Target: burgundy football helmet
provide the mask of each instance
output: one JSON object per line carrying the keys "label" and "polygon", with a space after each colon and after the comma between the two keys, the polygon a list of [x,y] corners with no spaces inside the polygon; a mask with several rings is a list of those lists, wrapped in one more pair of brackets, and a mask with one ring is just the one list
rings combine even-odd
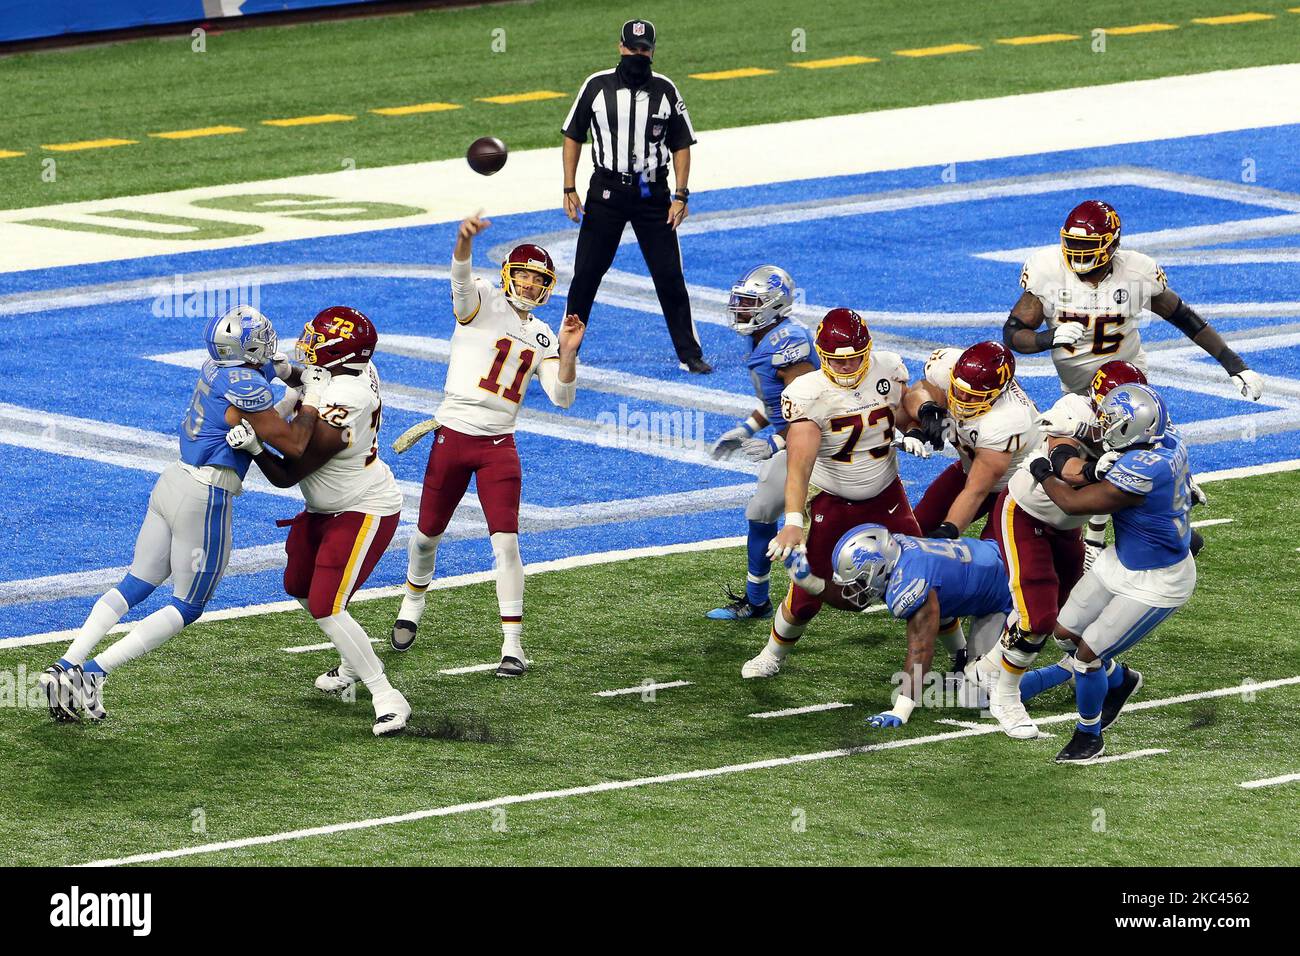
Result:
{"label": "burgundy football helmet", "polygon": [[333,306],[322,311],[306,324],[298,342],[297,357],[305,364],[332,370],[343,368],[353,371],[362,371],[373,355],[378,337],[374,325],[368,317],[353,308],[342,306]]}
{"label": "burgundy football helmet", "polygon": [[1098,368],[1091,382],[1090,389],[1092,402],[1095,409],[1100,410],[1102,403],[1111,390],[1121,385],[1132,384],[1148,385],[1148,381],[1143,371],[1133,364],[1122,360],[1113,360],[1105,363]]}
{"label": "burgundy football helmet", "polygon": [[[540,246],[530,243],[524,243],[513,248],[503,262],[501,273],[503,290],[507,299],[519,308],[531,311],[545,304],[556,284],[556,275],[553,262],[548,252]],[[536,298],[530,298],[521,294],[515,287],[514,276],[517,270],[529,270],[539,275],[543,282],[543,288]]]}
{"label": "burgundy football helmet", "polygon": [[967,348],[958,359],[952,370],[948,391],[948,408],[959,419],[975,418],[988,412],[993,404],[1014,379],[1016,363],[1011,352],[1000,342],[984,341]]}
{"label": "burgundy football helmet", "polygon": [[1077,274],[1085,274],[1106,266],[1119,248],[1121,227],[1119,215],[1112,206],[1100,200],[1087,200],[1076,206],[1069,214],[1060,232],[1063,257],[1068,267]]}
{"label": "burgundy football helmet", "polygon": [[[826,313],[818,326],[815,338],[815,348],[820,359],[822,372],[836,385],[846,388],[855,388],[865,376],[869,365],[872,339],[865,321],[856,311],[846,308],[835,308]],[[846,359],[860,356],[861,361],[854,371],[847,373],[836,373],[831,368],[828,359]]]}

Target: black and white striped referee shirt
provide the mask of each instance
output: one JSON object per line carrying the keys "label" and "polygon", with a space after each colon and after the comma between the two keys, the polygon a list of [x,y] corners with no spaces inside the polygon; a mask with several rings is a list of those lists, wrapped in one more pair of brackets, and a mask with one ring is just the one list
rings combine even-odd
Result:
{"label": "black and white striped referee shirt", "polygon": [[694,144],[696,140],[686,107],[674,83],[662,74],[654,73],[645,85],[633,90],[619,78],[614,68],[589,75],[575,100],[562,129],[563,135],[584,144],[590,129],[592,136],[592,161],[597,168],[616,173],[648,172],[668,166],[673,152]]}

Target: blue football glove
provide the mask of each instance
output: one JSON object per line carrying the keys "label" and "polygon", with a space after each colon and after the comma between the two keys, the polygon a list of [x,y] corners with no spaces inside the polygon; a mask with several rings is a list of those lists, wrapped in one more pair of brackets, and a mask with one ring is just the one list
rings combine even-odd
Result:
{"label": "blue football glove", "polygon": [[887,711],[874,715],[867,720],[867,725],[873,728],[897,728],[902,726],[903,722],[899,716]]}
{"label": "blue football glove", "polygon": [[812,573],[807,558],[806,551],[801,548],[791,552],[783,561],[792,580],[797,584],[806,582]]}

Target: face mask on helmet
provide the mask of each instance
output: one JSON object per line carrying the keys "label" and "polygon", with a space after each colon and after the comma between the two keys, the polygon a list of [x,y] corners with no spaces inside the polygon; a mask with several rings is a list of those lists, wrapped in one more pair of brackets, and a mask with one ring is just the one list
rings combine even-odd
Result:
{"label": "face mask on helmet", "polygon": [[369,319],[361,313],[346,307],[332,307],[305,324],[295,350],[295,358],[303,364],[337,371],[341,369],[357,372],[364,370],[372,355],[377,342],[377,336]]}
{"label": "face mask on helmet", "polygon": [[1098,426],[1104,446],[1109,450],[1120,451],[1139,445],[1151,445],[1163,439],[1168,423],[1168,416],[1163,402],[1155,392],[1148,387],[1139,385],[1126,385],[1114,388],[1106,398],[1098,415]]}
{"label": "face mask on helmet", "polygon": [[733,330],[741,334],[752,334],[763,330],[775,324],[790,313],[793,307],[793,281],[786,272],[774,266],[761,266],[754,269],[732,287],[727,310]]}
{"label": "face mask on helmet", "polygon": [[981,416],[991,410],[993,402],[1000,396],[1000,390],[978,390],[969,386],[954,375],[950,380],[948,395],[948,408],[958,418],[964,420]]}
{"label": "face mask on helmet", "polygon": [[205,334],[207,349],[212,360],[222,366],[250,365],[260,367],[269,362],[276,351],[278,340],[271,322],[257,310],[249,306],[238,306],[210,323]]}
{"label": "face mask on helmet", "polygon": [[843,537],[834,550],[832,561],[834,569],[833,582],[839,586],[844,600],[859,610],[864,610],[882,597],[899,555],[899,546],[884,526],[867,526],[868,530],[850,532]]}
{"label": "face mask on helmet", "polygon": [[[540,307],[548,301],[556,283],[554,272],[533,266],[525,267],[507,263],[502,270],[503,290],[508,301],[520,308],[530,311]],[[532,282],[520,282],[531,277]]]}

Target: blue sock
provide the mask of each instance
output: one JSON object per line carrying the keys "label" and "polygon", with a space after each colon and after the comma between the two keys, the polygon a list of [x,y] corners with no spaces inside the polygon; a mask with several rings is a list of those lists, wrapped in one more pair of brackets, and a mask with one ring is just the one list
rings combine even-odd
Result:
{"label": "blue sock", "polygon": [[763,578],[760,584],[747,579],[746,590],[746,598],[752,605],[761,606],[769,601],[769,583],[768,578],[771,568],[771,561],[767,555],[767,548],[777,532],[777,524],[750,520],[747,544],[749,578]]}
{"label": "blue sock", "polygon": [[1066,658],[1061,662],[1037,669],[1023,675],[1020,685],[1020,694],[1022,702],[1026,702],[1033,697],[1068,681],[1073,673],[1071,658]]}
{"label": "blue sock", "polygon": [[65,658],[61,657],[57,662],[57,665],[65,670],[71,669],[74,665]]}
{"label": "blue sock", "polygon": [[[1077,708],[1081,719],[1076,725],[1077,729],[1085,733],[1100,734],[1100,729],[1098,720],[1108,688],[1108,681],[1103,669],[1099,668],[1083,673],[1075,672],[1075,687]],[[1083,723],[1089,719],[1092,723]]]}
{"label": "blue sock", "polygon": [[1108,664],[1107,676],[1108,680],[1108,689],[1114,689],[1120,685],[1123,681],[1124,675],[1124,668],[1115,661],[1110,661]]}
{"label": "blue sock", "polygon": [[92,660],[83,665],[83,673],[105,673],[102,667],[98,664],[97,660]]}

